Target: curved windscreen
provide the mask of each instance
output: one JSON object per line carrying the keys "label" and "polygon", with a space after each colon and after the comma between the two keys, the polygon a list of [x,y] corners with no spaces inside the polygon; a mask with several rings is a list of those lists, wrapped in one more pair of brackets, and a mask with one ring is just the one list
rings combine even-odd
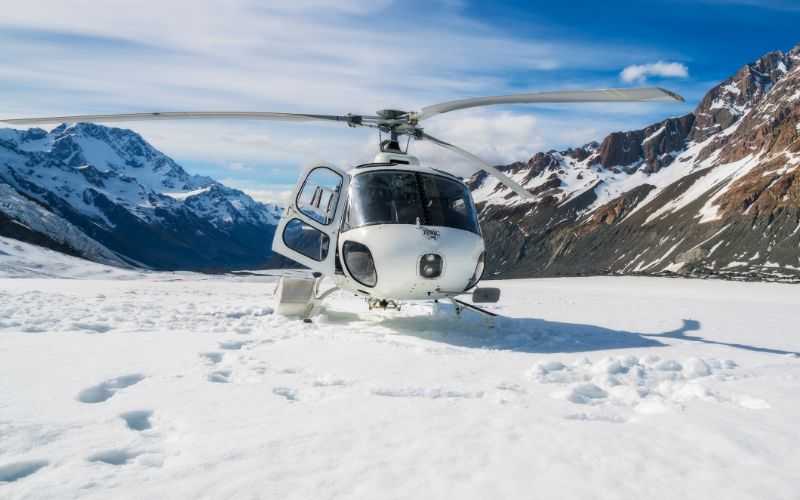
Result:
{"label": "curved windscreen", "polygon": [[379,170],[356,175],[352,180],[350,185],[348,206],[344,222],[344,231],[372,224],[417,224],[450,227],[464,230],[479,234],[479,228],[475,211],[469,191],[464,184],[446,177],[418,172]]}

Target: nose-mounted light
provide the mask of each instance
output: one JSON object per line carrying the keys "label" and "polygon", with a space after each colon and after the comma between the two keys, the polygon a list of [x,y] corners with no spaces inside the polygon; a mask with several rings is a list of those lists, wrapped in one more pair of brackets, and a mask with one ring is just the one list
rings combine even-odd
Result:
{"label": "nose-mounted light", "polygon": [[358,282],[368,287],[374,287],[377,283],[377,274],[373,257],[368,247],[360,243],[352,241],[346,241],[343,245],[343,253],[345,265],[353,278]]}
{"label": "nose-mounted light", "polygon": [[419,273],[421,277],[428,279],[432,279],[440,276],[443,269],[443,259],[439,254],[429,253],[424,255],[420,258],[419,267]]}

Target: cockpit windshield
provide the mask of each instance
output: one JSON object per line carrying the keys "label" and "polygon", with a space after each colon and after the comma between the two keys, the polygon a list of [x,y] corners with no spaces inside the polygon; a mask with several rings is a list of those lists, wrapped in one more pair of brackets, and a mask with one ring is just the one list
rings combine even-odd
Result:
{"label": "cockpit windshield", "polygon": [[372,224],[417,224],[450,227],[464,230],[480,234],[474,206],[468,190],[462,183],[442,176],[417,172],[385,170],[360,173],[353,178],[350,185],[348,206],[344,222],[344,231]]}

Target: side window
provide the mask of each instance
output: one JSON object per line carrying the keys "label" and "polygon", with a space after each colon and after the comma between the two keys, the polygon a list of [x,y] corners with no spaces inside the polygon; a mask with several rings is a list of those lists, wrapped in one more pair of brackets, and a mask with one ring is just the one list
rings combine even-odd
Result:
{"label": "side window", "polygon": [[287,223],[283,233],[283,240],[287,247],[304,255],[310,258],[321,262],[327,258],[330,242],[328,235],[309,225],[297,219],[293,219]]}
{"label": "side window", "polygon": [[467,206],[465,201],[463,197],[458,197],[453,200],[452,205],[452,209],[457,212],[463,215],[467,215]]}
{"label": "side window", "polygon": [[341,175],[325,167],[317,167],[307,176],[302,187],[298,193],[296,204],[299,211],[305,215],[322,224],[327,225],[333,221],[343,182]]}

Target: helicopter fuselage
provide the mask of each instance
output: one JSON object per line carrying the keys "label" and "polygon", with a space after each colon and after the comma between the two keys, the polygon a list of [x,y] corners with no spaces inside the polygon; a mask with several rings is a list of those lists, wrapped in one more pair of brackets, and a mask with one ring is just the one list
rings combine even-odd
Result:
{"label": "helicopter fuselage", "polygon": [[450,174],[423,166],[413,157],[380,154],[374,163],[362,165],[345,172],[327,164],[316,163],[307,168],[294,191],[292,201],[285,211],[273,245],[274,250],[331,278],[338,288],[373,299],[398,301],[446,298],[465,293],[477,284],[483,272],[485,248],[470,190],[460,179]]}
{"label": "helicopter fuselage", "polygon": [[[444,298],[464,293],[478,283],[475,277],[476,268],[484,250],[484,242],[480,236],[463,230],[444,227],[393,224],[372,226],[356,229],[340,234],[339,243],[339,255],[343,256],[343,248],[347,242],[357,242],[365,245],[371,253],[377,279],[374,286],[368,287],[356,279],[346,261],[342,261],[342,270],[331,277],[339,288],[373,298],[395,300],[415,300]],[[440,270],[434,277],[425,277],[426,257],[433,254],[441,259]]]}

